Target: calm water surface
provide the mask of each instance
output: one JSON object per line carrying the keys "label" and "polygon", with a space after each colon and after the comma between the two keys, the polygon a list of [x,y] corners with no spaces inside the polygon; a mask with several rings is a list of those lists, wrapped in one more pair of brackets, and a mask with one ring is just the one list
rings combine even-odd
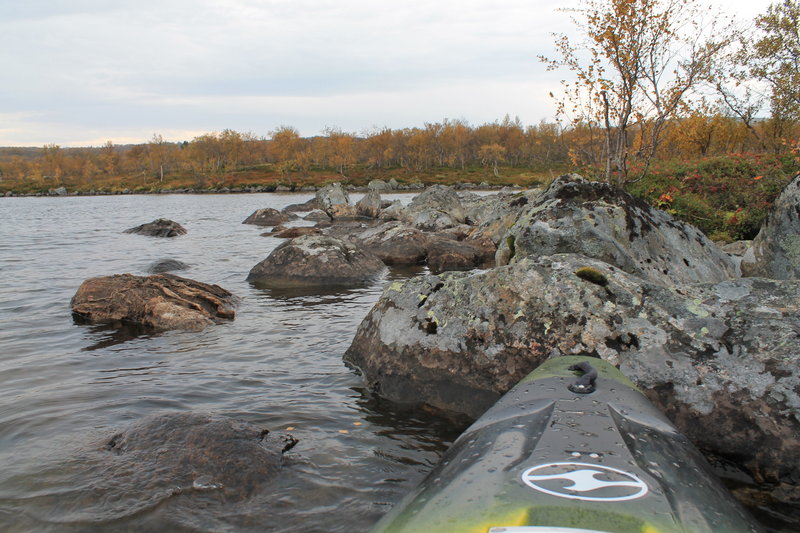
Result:
{"label": "calm water surface", "polygon": [[[380,294],[385,280],[372,286],[331,294],[291,295],[256,289],[245,281],[248,271],[280,242],[260,235],[262,228],[240,223],[256,209],[306,201],[311,195],[191,195],[52,198],[12,198],[0,200],[0,502],[0,531],[365,531],[425,475],[461,429],[438,419],[380,404],[363,390],[360,378],[344,366],[341,359],[360,322]],[[299,443],[287,456],[287,465],[278,479],[245,501],[225,502],[202,493],[152,493],[128,479],[108,479],[101,444],[112,434],[147,415],[188,411],[204,412],[241,419],[275,431],[289,427]],[[128,272],[143,275],[148,265],[161,258],[175,258],[192,266],[178,275],[223,286],[241,299],[234,322],[209,327],[205,331],[137,335],[72,322],[69,301],[82,281],[93,276]],[[121,233],[126,229],[163,216],[183,224],[189,234],[172,240]],[[410,274],[393,271],[387,279]]]}

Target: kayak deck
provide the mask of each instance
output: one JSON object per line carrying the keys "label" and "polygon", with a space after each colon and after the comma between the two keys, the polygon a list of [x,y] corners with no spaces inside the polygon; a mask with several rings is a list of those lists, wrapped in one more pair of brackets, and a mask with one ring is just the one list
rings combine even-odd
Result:
{"label": "kayak deck", "polygon": [[[593,357],[563,356],[549,360],[527,376],[463,433],[419,487],[374,527],[373,532],[514,532],[580,531],[625,533],[712,532],[717,533],[756,532],[759,527],[728,493],[697,450],[613,365]],[[570,390],[580,375],[568,368],[588,362],[597,372],[593,392],[584,394]]]}

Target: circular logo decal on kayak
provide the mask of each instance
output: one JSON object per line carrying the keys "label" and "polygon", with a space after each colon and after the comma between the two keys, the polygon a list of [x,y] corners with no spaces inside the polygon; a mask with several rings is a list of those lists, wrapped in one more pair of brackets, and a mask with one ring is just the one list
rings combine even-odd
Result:
{"label": "circular logo decal on kayak", "polygon": [[545,463],[525,470],[520,478],[528,486],[540,492],[559,497],[586,501],[607,502],[633,500],[645,496],[649,490],[647,484],[634,474],[607,466],[571,462]]}

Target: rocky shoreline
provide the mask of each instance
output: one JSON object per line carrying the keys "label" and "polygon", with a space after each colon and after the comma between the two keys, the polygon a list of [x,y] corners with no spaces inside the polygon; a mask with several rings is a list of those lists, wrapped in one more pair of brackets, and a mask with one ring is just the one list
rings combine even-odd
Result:
{"label": "rocky shoreline", "polygon": [[[390,284],[357,329],[343,361],[361,374],[371,392],[393,402],[429,406],[441,412],[477,418],[517,382],[545,360],[564,355],[592,355],[619,367],[702,451],[737,464],[777,501],[800,504],[800,258],[796,246],[800,230],[800,176],[787,186],[759,237],[732,253],[722,250],[699,230],[608,185],[565,174],[544,190],[504,190],[484,196],[443,186],[428,187],[406,205],[381,201],[379,184],[373,183],[364,199],[353,205],[346,188],[337,183],[323,187],[311,201],[277,210],[258,210],[243,222],[273,229],[262,235],[289,237],[251,270],[247,281],[258,287],[311,289],[372,283],[396,265],[427,265],[428,273]],[[136,279],[124,275],[101,279],[101,296],[73,299],[75,317],[102,322],[129,322],[157,329],[198,329],[233,319],[236,297],[221,288],[165,274]],[[281,226],[302,217],[312,224],[301,231]],[[110,316],[94,315],[97,301],[112,303]],[[147,288],[133,299],[131,284]],[[136,309],[127,309],[120,301],[141,303]],[[742,277],[743,270],[763,277]]]}
{"label": "rocky shoreline", "polygon": [[[143,195],[176,194],[241,194],[264,193],[313,193],[325,187],[310,186],[292,187],[281,185],[265,185],[263,186],[247,186],[212,188],[193,188],[161,189],[152,190],[126,189],[119,191],[112,191],[96,190],[71,192],[65,187],[50,188],[47,192],[27,193],[18,193],[10,191],[0,194],[0,198],[7,197],[54,197],[87,196]],[[384,182],[380,180],[372,180],[383,182],[385,186],[371,182],[366,186],[347,185],[346,189],[351,192],[364,193],[374,190],[379,190],[383,192],[420,192],[427,187],[424,183],[418,182],[407,184]],[[453,183],[452,188],[458,190],[487,191],[500,190],[508,186],[493,186],[485,182],[478,184],[467,182]]]}

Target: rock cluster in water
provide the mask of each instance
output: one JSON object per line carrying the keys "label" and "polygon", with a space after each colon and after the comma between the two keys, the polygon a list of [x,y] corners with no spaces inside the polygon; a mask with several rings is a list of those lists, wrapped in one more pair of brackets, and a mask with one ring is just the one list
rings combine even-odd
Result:
{"label": "rock cluster in water", "polygon": [[[480,217],[466,234],[488,237],[498,244],[495,268],[486,271],[444,272],[391,283],[360,326],[344,358],[361,372],[368,386],[379,395],[400,402],[426,403],[446,411],[477,417],[514,384],[547,358],[570,354],[590,354],[618,365],[700,448],[738,461],[760,482],[775,483],[778,498],[800,498],[800,342],[800,282],[788,267],[780,268],[791,279],[741,278],[735,258],[719,249],[699,231],[609,186],[572,175],[559,178],[541,195],[518,195],[509,202],[486,198],[470,211]],[[787,264],[781,253],[798,233],[795,226],[779,238],[755,240],[759,256],[768,263]],[[800,201],[778,201],[766,229],[797,220]],[[433,212],[423,217],[396,217],[434,229],[445,216]],[[464,211],[456,210],[446,224],[457,225]],[[784,196],[798,187],[799,177],[788,186]]]}
{"label": "rock cluster in water", "polygon": [[[732,254],[722,250],[696,229],[612,187],[569,174],[556,179],[545,191],[505,191],[484,197],[434,185],[406,205],[381,201],[382,183],[372,183],[370,192],[354,205],[341,184],[327,185],[309,202],[277,210],[258,210],[244,222],[273,227],[266,235],[288,239],[251,270],[247,278],[256,286],[279,288],[318,288],[355,285],[381,278],[387,266],[427,264],[430,273],[390,284],[358,329],[343,359],[361,372],[371,391],[392,401],[428,404],[442,410],[476,417],[545,359],[571,354],[590,354],[615,364],[702,449],[737,461],[759,482],[774,483],[776,498],[800,500],[800,288],[797,245],[800,234],[800,176],[785,189],[756,240]],[[234,316],[232,295],[222,288],[168,275],[141,278],[127,274],[86,280],[73,299],[73,312],[79,319],[104,323],[129,322],[159,329],[196,329]],[[110,450],[130,449],[134,432],[114,438]],[[287,227],[282,225],[304,211],[315,226]]]}

